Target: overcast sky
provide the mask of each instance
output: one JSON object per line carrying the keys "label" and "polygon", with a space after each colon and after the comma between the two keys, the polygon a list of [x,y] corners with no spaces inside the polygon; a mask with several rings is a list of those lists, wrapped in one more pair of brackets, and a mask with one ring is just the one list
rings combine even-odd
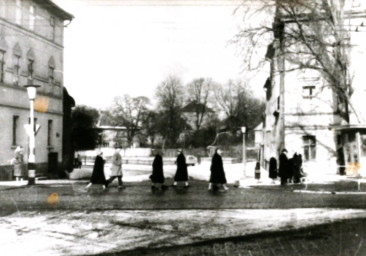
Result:
{"label": "overcast sky", "polygon": [[243,67],[242,60],[237,47],[229,42],[238,31],[238,27],[240,23],[240,15],[233,15],[234,11],[240,1],[186,1],[172,0],[168,1],[94,0],[54,0],[58,5],[76,17],[65,29],[64,72],[64,84],[78,104],[84,104],[100,108],[104,108],[109,106],[114,96],[129,94],[133,96],[142,96],[154,97],[156,86],[170,74],[180,76],[185,84],[194,78],[205,77],[211,77],[215,81],[223,83],[229,79],[244,79],[241,71]]}

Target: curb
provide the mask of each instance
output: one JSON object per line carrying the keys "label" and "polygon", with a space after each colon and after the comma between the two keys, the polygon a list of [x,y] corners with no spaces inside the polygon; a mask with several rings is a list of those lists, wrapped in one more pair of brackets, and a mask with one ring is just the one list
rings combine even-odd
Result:
{"label": "curb", "polygon": [[297,193],[301,193],[318,194],[331,194],[348,195],[365,195],[366,193],[366,192],[358,191],[325,191],[307,190],[295,190],[292,192]]}

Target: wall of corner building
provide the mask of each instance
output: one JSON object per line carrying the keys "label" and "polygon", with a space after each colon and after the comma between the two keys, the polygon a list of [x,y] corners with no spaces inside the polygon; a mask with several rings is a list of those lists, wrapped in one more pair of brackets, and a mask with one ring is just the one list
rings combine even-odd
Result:
{"label": "wall of corner building", "polygon": [[[334,123],[334,109],[333,94],[331,90],[326,88],[322,90],[312,99],[303,98],[302,86],[315,82],[307,79],[311,77],[315,78],[318,88],[322,87],[324,82],[317,72],[307,71],[295,71],[283,73],[279,72],[283,59],[275,55],[271,62],[272,94],[271,98],[267,101],[266,112],[265,147],[265,152],[264,154],[267,164],[270,157],[278,157],[279,152],[285,147],[292,156],[295,152],[303,154],[303,136],[312,135],[318,140],[316,161],[328,160],[334,157],[333,152],[335,148],[334,132],[329,129],[329,125]],[[276,117],[272,114],[276,111],[279,111],[279,117],[276,123]],[[284,93],[281,95],[281,82],[284,82]],[[277,51],[279,51],[279,46],[278,41],[273,44],[277,47]],[[286,69],[289,68],[289,62],[284,62]],[[284,100],[284,109],[282,110],[280,104]],[[281,115],[284,119],[284,123],[281,122]],[[284,137],[282,141],[282,132],[284,132]]]}
{"label": "wall of corner building", "polygon": [[[302,79],[305,77],[316,77],[317,75],[308,70],[305,75],[304,72],[296,71],[297,72],[286,73],[283,77],[286,89],[284,97],[285,103],[285,142],[284,147],[289,150],[290,155],[302,148],[302,137],[305,135],[311,135],[316,136],[317,142],[317,154],[316,161],[310,161],[308,165],[318,162],[325,161],[329,163],[335,163],[336,134],[333,130],[329,129],[329,125],[336,125],[341,123],[341,118],[336,113],[337,107],[335,103],[336,98],[334,93],[328,88],[323,89],[318,97],[310,100],[302,98],[302,86],[309,82]],[[362,1],[358,1],[362,6],[358,8],[358,16],[350,18],[350,43],[351,47],[350,62],[352,81],[355,91],[351,99],[361,118],[361,122],[365,123],[366,119],[366,111],[364,107],[364,101],[366,98],[366,92],[364,84],[366,77],[364,70],[365,51],[363,42],[366,40],[366,21],[365,16],[366,4]],[[271,99],[267,101],[266,112],[266,127],[264,132],[265,142],[265,158],[267,162],[270,157],[275,155],[275,148],[280,138],[279,132],[282,128],[274,124],[274,118],[272,114],[276,104],[276,97],[275,93],[279,92],[278,86],[281,80],[281,76],[276,77],[271,69],[272,82],[273,90]],[[278,71],[278,62],[274,57],[271,62],[271,67]],[[351,115],[351,124],[358,123],[354,115]],[[327,166],[333,173],[337,168]],[[321,79],[318,82],[320,86],[326,82]]]}
{"label": "wall of corner building", "polygon": [[[62,139],[63,105],[63,22],[53,13],[32,1],[21,1],[23,7],[22,24],[15,24],[15,0],[4,0],[0,12],[0,50],[5,51],[4,58],[4,80],[0,85],[0,142],[0,179],[12,179],[12,169],[9,165],[14,153],[16,146],[22,146],[24,150],[25,161],[27,161],[28,149],[28,137],[23,126],[29,122],[29,101],[26,90],[23,86],[30,83],[40,85],[38,89],[35,104],[39,112],[35,111],[35,117],[41,126],[36,138],[36,152],[37,174],[47,173],[48,167],[48,154],[55,151],[58,155],[58,168],[62,167]],[[14,85],[14,54],[16,45],[21,49],[19,85]],[[36,19],[34,32],[28,26],[29,17],[27,11],[31,2],[35,7]],[[28,79],[28,53],[31,49],[34,54],[34,71],[33,80]],[[13,116],[19,116],[17,130],[17,145],[12,144],[13,124]],[[54,65],[54,82],[52,87],[49,82],[49,67],[51,58]],[[51,146],[47,146],[48,128],[48,119],[53,121],[51,137]],[[51,36],[50,17],[55,17],[55,38]]]}
{"label": "wall of corner building", "polygon": [[[364,11],[363,15],[359,17],[350,20],[351,25],[350,28],[352,30],[350,38],[351,51],[350,52],[350,74],[352,81],[352,85],[354,88],[354,92],[351,98],[352,103],[357,111],[360,118],[361,123],[364,124],[366,123],[366,110],[365,105],[366,93],[365,86],[366,76],[365,67],[366,51],[365,47],[366,37],[366,11]],[[357,124],[358,122],[355,115],[351,115],[350,120],[351,124]]]}

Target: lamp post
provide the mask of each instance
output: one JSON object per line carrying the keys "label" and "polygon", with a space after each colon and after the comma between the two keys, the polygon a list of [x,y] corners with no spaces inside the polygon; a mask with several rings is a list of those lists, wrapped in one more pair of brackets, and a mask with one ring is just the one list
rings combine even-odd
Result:
{"label": "lamp post", "polygon": [[245,137],[246,131],[246,127],[241,127],[241,129],[243,136],[243,160],[242,158],[243,164],[243,175],[245,179],[246,177],[246,144]]}
{"label": "lamp post", "polygon": [[28,185],[34,185],[35,183],[35,135],[34,114],[34,102],[36,95],[36,89],[41,86],[37,85],[26,85],[24,86],[27,90],[27,91],[30,103],[30,118],[29,137],[29,145],[28,166]]}

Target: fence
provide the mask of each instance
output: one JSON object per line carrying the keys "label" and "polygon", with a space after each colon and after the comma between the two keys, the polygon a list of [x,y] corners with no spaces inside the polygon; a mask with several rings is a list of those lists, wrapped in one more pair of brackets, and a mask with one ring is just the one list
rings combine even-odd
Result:
{"label": "fence", "polygon": [[[125,163],[135,163],[141,161],[145,161],[142,159],[149,159],[152,155],[152,148],[128,148],[126,149],[122,149],[120,153]],[[242,151],[243,149],[242,145],[236,145],[234,146],[225,146],[219,147],[223,150],[222,157],[227,158],[233,159],[233,162],[242,162]],[[209,158],[213,155],[210,155],[210,150],[202,147],[203,148],[191,148],[183,149],[184,155],[193,155],[199,158]],[[91,150],[89,151],[80,151],[76,153],[81,155],[83,165],[94,161],[97,151],[95,150]],[[257,161],[258,157],[258,148],[254,147],[255,148],[247,148],[246,154],[247,158],[247,161]],[[177,156],[177,152],[178,148],[171,149],[165,149],[163,154],[164,158],[174,158]],[[115,150],[112,148],[102,148],[103,156],[108,163]]]}

